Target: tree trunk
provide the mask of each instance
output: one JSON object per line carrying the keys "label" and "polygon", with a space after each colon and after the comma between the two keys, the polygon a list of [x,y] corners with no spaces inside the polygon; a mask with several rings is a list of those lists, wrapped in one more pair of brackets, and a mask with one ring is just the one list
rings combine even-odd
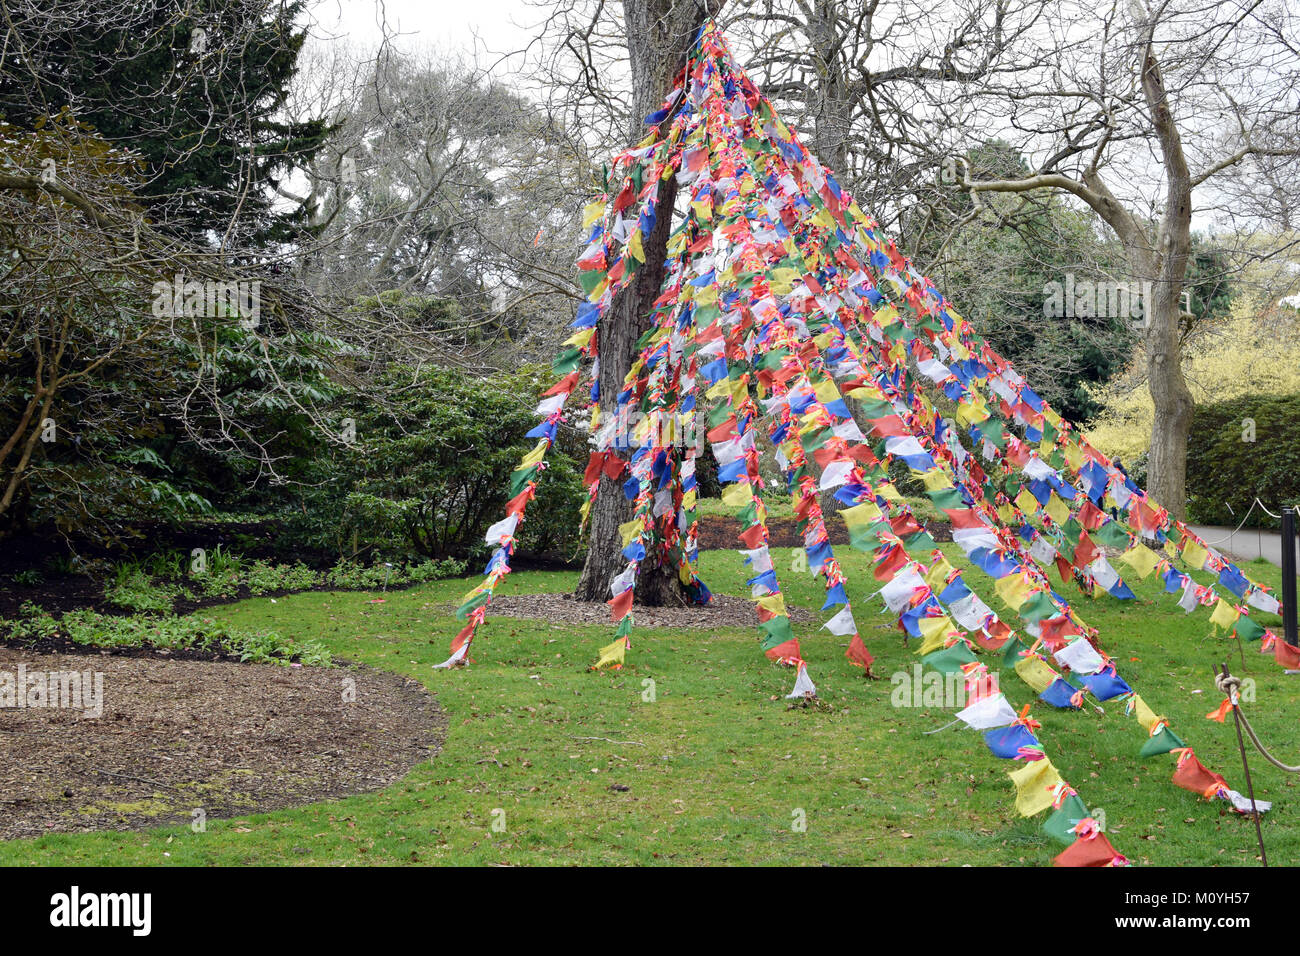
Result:
{"label": "tree trunk", "polygon": [[[703,10],[694,0],[625,0],[624,12],[633,85],[629,137],[634,142],[644,135],[643,117],[658,109],[684,63],[699,26],[721,6],[721,0],[710,0]],[[618,293],[598,325],[599,379],[602,418],[616,414],[616,397],[636,356],[636,340],[651,326],[650,313],[663,281],[667,239],[674,226],[672,213],[677,191],[676,180],[671,178],[660,183],[656,227],[643,245],[646,259],[630,285]],[[609,601],[611,580],[626,567],[617,526],[631,518],[633,508],[622,492],[622,482],[602,476],[591,514],[591,535],[587,557],[574,597],[582,601]],[[640,567],[635,600],[653,606],[685,604],[688,600],[674,568],[661,566],[655,549],[649,548]]]}
{"label": "tree trunk", "polygon": [[1182,353],[1179,323],[1181,284],[1161,283],[1154,295],[1152,322],[1146,338],[1148,387],[1153,401],[1154,413],[1147,472],[1147,491],[1157,504],[1167,509],[1171,516],[1182,520],[1186,514],[1186,464],[1187,448],[1195,407],[1195,403],[1182,371]]}

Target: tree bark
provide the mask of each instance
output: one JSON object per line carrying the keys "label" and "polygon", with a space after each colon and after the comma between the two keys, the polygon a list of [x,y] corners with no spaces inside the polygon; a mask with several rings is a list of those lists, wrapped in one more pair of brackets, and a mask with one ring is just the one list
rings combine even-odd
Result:
{"label": "tree bark", "polygon": [[1148,463],[1147,492],[1173,516],[1179,519],[1186,517],[1186,457],[1195,404],[1182,371],[1181,302],[1191,244],[1191,176],[1176,123],[1167,96],[1159,63],[1153,51],[1151,31],[1155,27],[1149,25],[1141,80],[1164,163],[1166,178],[1166,203],[1157,235],[1157,267],[1153,292],[1152,325],[1147,330],[1148,385],[1154,405],[1153,428]]}
{"label": "tree bark", "polygon": [[[685,61],[699,27],[720,8],[722,0],[709,0],[703,7],[694,0],[625,0],[624,13],[633,85],[629,137],[633,142],[643,137],[643,117],[658,109]],[[636,341],[651,326],[650,314],[663,282],[667,240],[674,226],[673,208],[678,190],[673,178],[660,182],[655,229],[643,244],[646,260],[629,286],[617,294],[597,327],[601,418],[616,415],[616,397],[636,356]],[[631,518],[632,506],[622,492],[622,481],[602,476],[591,514],[591,533],[588,555],[574,596],[583,601],[608,601],[610,581],[625,568],[617,526]],[[654,549],[650,548],[640,566],[635,599],[639,603],[655,606],[687,604],[687,597],[674,568],[662,566]]]}

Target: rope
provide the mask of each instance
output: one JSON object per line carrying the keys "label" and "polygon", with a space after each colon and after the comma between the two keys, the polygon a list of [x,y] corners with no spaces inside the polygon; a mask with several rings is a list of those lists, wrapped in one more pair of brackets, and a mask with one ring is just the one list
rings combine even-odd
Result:
{"label": "rope", "polygon": [[1216,687],[1228,697],[1237,712],[1248,735],[1262,756],[1280,770],[1290,773],[1300,773],[1300,766],[1292,766],[1284,764],[1273,756],[1263,745],[1240,706],[1238,692],[1241,685],[1241,679],[1231,675],[1225,671],[1221,676],[1216,674],[1215,681]]}
{"label": "rope", "polygon": [[[1246,521],[1257,505],[1266,514],[1275,519],[1280,519],[1280,515],[1270,512],[1260,501],[1257,496],[1235,530],[1231,532],[1228,536],[1211,541],[1202,539],[1205,544],[1215,545],[1232,539],[1244,526]],[[1262,532],[1256,531],[1257,536]]]}
{"label": "rope", "polygon": [[1260,509],[1273,518],[1280,520],[1280,515],[1275,514],[1271,512],[1256,498],[1254,503],[1259,505]]}

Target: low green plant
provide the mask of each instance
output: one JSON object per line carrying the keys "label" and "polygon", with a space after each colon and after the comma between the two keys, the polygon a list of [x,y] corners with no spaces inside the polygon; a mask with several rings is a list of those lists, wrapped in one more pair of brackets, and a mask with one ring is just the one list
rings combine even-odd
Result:
{"label": "low green plant", "polygon": [[252,594],[259,595],[275,591],[290,591],[307,590],[316,586],[321,581],[321,575],[300,563],[292,565],[274,564],[261,560],[252,562],[248,567],[245,580]]}
{"label": "low green plant", "polygon": [[0,625],[0,635],[18,643],[65,638],[78,645],[105,648],[149,648],[173,650],[190,649],[223,653],[245,662],[287,665],[291,663],[326,666],[332,662],[329,652],[317,641],[298,642],[269,630],[238,628],[209,618],[135,615],[124,616],[104,615],[90,609],[70,611],[57,618],[34,605],[25,605],[19,620]]}
{"label": "low green plant", "polygon": [[13,575],[14,582],[22,586],[38,586],[44,582],[44,577],[40,570],[35,568],[29,568],[18,572]]}
{"label": "low green plant", "polygon": [[116,571],[113,583],[105,588],[105,598],[115,606],[137,613],[171,613],[175,594],[171,589],[154,583],[150,575],[136,563],[120,566]]}

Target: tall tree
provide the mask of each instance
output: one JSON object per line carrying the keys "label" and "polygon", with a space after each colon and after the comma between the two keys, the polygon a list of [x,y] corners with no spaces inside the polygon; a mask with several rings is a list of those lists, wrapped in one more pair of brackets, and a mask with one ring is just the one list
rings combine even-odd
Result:
{"label": "tall tree", "polygon": [[304,8],[303,0],[197,0],[183,4],[162,0],[123,3],[118,0],[0,0],[5,27],[0,59],[0,119],[29,130],[42,118],[65,110],[116,147],[132,151],[142,158],[147,176],[136,194],[155,222],[186,238],[221,243],[226,249],[287,239],[306,221],[302,210],[275,204],[274,188],[309,160],[328,129],[319,117],[286,123],[281,115],[306,33],[298,24]]}
{"label": "tall tree", "polygon": [[[1050,20],[1025,52],[1027,66],[971,86],[963,98],[966,113],[976,124],[1017,130],[1017,148],[1037,161],[1027,175],[1004,178],[961,177],[961,186],[974,193],[1055,190],[1087,205],[1108,225],[1123,248],[1131,282],[1150,283],[1151,293],[1143,336],[1147,383],[1154,407],[1147,490],[1176,517],[1185,515],[1187,443],[1195,405],[1183,372],[1183,346],[1189,317],[1182,308],[1193,254],[1193,218],[1249,219],[1255,232],[1288,222],[1278,211],[1295,209],[1300,158],[1299,119],[1292,105],[1300,89],[1300,49],[1296,42],[1297,13],[1287,3],[1262,0],[1160,1],[1154,6],[1132,0],[1121,8],[1058,1],[1050,4]],[[1268,256],[1287,246],[1282,238]]]}
{"label": "tall tree", "polygon": [[[625,0],[623,7],[631,76],[631,116],[627,132],[629,141],[641,139],[643,118],[658,109],[686,61],[699,28],[719,11],[724,0]],[[637,354],[637,340],[650,328],[652,307],[663,283],[667,241],[675,222],[673,215],[661,214],[644,245],[645,261],[632,284],[617,294],[597,328],[600,355],[599,384],[602,415],[616,415],[614,401]],[[632,511],[616,482],[602,475],[602,485],[592,510],[590,547],[575,595],[585,601],[607,601],[610,582],[623,566],[618,526],[629,519]],[[657,554],[648,554],[638,574],[636,600],[649,605],[685,604],[685,592],[673,568],[660,564]],[[658,209],[672,211],[677,197],[677,181],[670,177],[659,185]]]}

